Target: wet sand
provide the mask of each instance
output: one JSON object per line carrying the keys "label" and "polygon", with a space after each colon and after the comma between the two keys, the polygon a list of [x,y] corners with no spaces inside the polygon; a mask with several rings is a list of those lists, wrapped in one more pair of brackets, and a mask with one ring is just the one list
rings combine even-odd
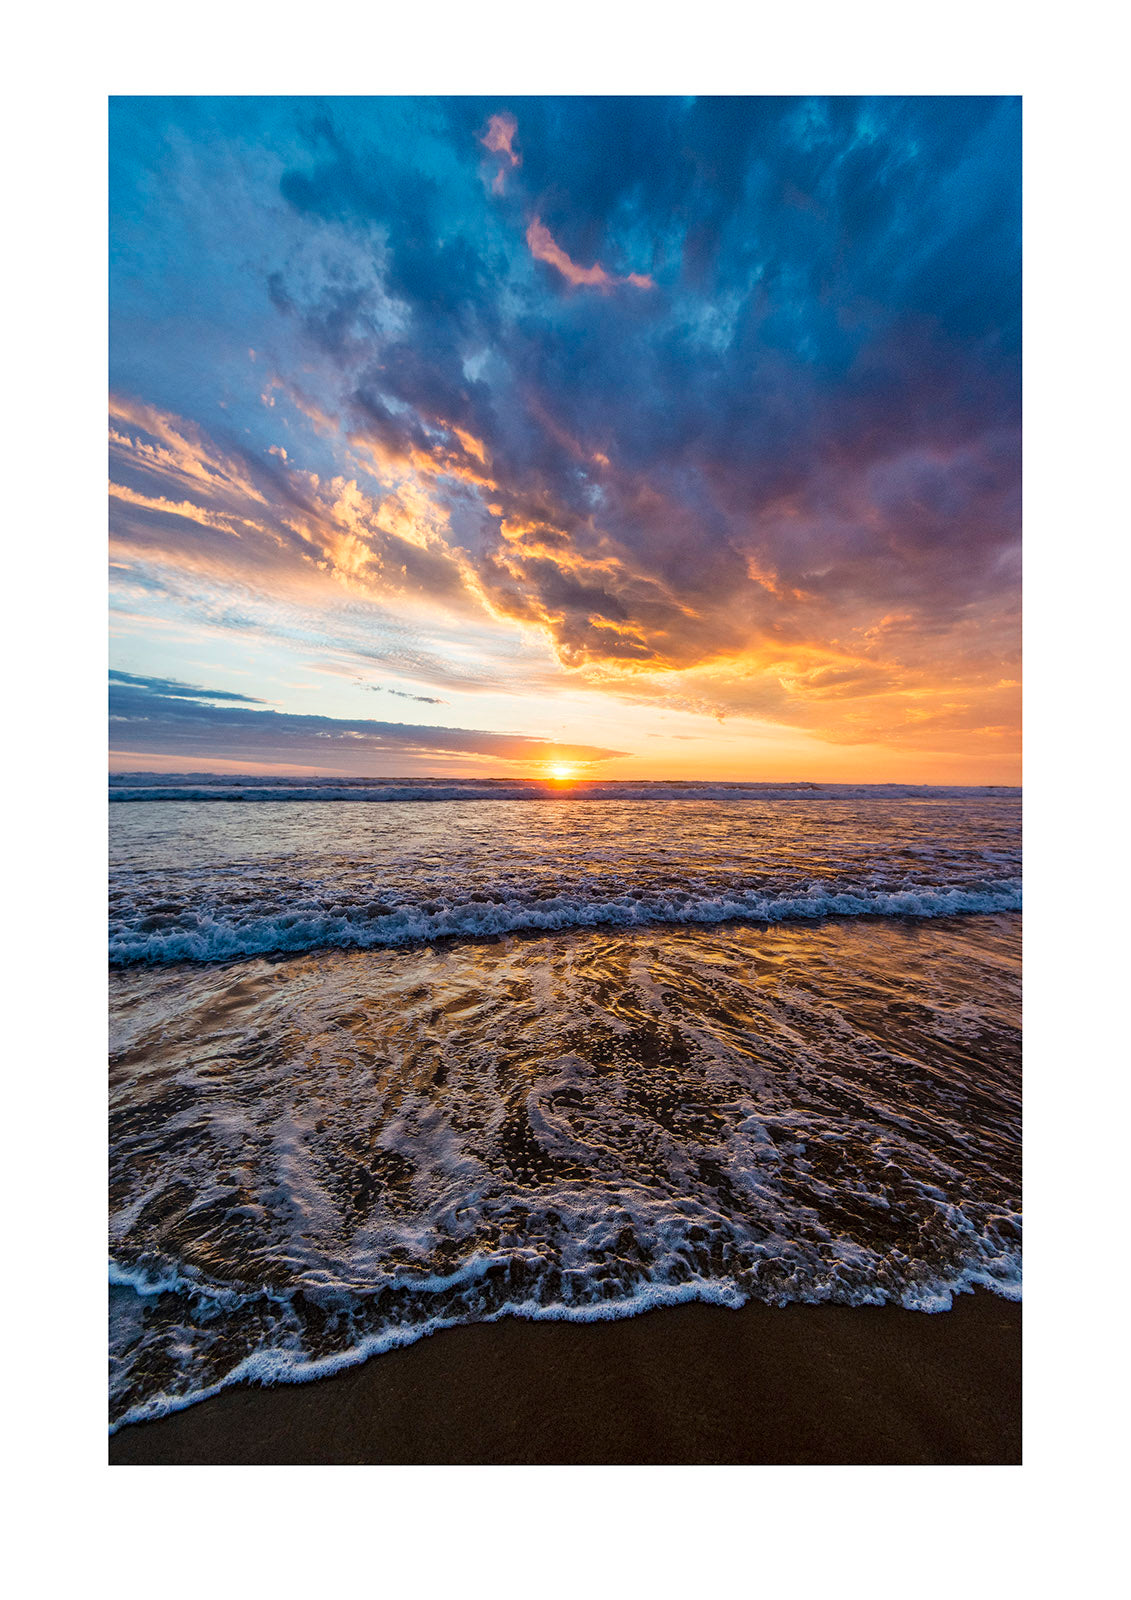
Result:
{"label": "wet sand", "polygon": [[320,1381],[269,1388],[240,1386],[158,1421],[127,1426],[110,1438],[110,1464],[1018,1464],[1021,1459],[1021,1306],[986,1293],[959,1296],[948,1314],[927,1315],[890,1307],[748,1305],[739,1311],[693,1303],[614,1323],[574,1324],[515,1320],[453,1328]]}

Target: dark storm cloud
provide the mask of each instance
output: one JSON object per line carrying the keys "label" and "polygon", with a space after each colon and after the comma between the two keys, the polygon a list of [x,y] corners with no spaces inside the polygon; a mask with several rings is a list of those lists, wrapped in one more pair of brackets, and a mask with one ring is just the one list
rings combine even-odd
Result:
{"label": "dark storm cloud", "polygon": [[[569,535],[571,550],[593,555],[598,528],[622,564],[677,590],[693,609],[720,607],[723,633],[761,627],[745,572],[748,554],[825,610],[836,582],[879,608],[911,599],[928,611],[956,612],[995,584],[995,558],[1017,534],[1018,318],[1018,105],[994,100],[660,100],[430,104],[432,130],[446,128],[454,155],[481,156],[470,140],[501,109],[514,118],[524,155],[500,198],[484,199],[467,178],[404,177],[394,148],[374,162],[375,136],[356,109],[330,113],[313,140],[309,166],[283,175],[281,194],[305,213],[384,231],[393,265],[388,282],[411,311],[404,339],[389,338],[351,397],[356,421],[388,445],[423,447],[420,418],[442,414],[484,440],[504,512],[543,518]],[[601,597],[553,557],[510,564],[522,596],[572,647],[604,654],[607,638],[591,619],[632,610],[625,576]],[[522,224],[536,214],[572,262],[653,275],[654,294],[572,284],[557,270],[528,263]],[[709,641],[672,627],[676,657],[703,655]],[[491,342],[482,382],[466,377],[476,338]],[[502,267],[521,284],[513,308],[503,309]],[[645,621],[642,633],[657,655],[673,654]]]}

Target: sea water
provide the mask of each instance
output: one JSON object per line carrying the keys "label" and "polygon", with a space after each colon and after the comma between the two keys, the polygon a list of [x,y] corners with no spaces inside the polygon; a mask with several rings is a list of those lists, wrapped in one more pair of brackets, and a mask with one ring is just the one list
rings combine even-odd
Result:
{"label": "sea water", "polygon": [[113,1424],[162,1414],[236,1381],[310,1378],[456,1323],[510,1315],[580,1320],[621,1316],[683,1300],[887,1302],[936,1312],[973,1286],[1020,1295],[1020,796],[1018,790],[831,786],[227,779],[129,774],[111,780],[111,1414]]}

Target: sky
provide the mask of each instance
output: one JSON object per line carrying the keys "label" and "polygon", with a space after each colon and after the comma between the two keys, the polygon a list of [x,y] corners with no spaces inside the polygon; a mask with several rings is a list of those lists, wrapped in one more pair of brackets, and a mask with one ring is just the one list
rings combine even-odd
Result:
{"label": "sky", "polygon": [[1020,758],[1020,102],[1012,98],[463,98],[113,98],[110,115],[110,761],[115,770],[513,777],[562,767],[604,778],[1017,783]]}

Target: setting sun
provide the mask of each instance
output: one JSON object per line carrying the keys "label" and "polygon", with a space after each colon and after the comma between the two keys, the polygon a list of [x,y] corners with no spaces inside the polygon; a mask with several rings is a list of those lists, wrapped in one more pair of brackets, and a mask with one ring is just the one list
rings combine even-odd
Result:
{"label": "setting sun", "polygon": [[576,776],[576,768],[567,764],[554,764],[548,768],[549,777],[556,781],[568,781]]}

